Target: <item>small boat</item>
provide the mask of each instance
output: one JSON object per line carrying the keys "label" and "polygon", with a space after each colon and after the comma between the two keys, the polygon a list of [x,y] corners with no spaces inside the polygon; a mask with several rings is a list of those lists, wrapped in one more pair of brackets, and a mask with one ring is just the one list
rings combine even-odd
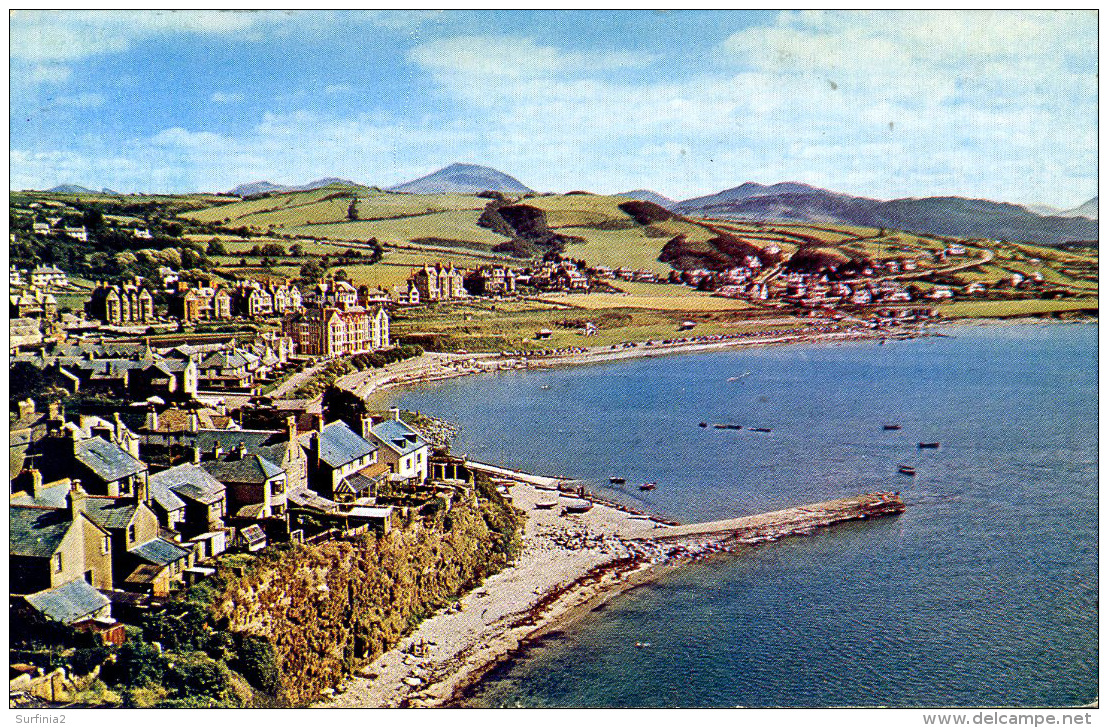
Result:
{"label": "small boat", "polygon": [[655,489],[658,483],[654,482],[647,482],[649,483],[644,483],[639,486],[640,491],[650,491]]}
{"label": "small boat", "polygon": [[909,475],[913,476],[916,475],[916,470],[914,467],[906,465],[899,465],[898,471],[902,474]]}
{"label": "small boat", "polygon": [[937,442],[921,442],[917,444],[919,449],[939,449],[941,443]]}
{"label": "small boat", "polygon": [[755,427],[751,427],[747,429],[752,432],[757,432],[768,433],[772,432],[772,428]]}
{"label": "small boat", "polygon": [[707,428],[708,427],[708,423],[706,422],[701,422],[700,424],[699,422],[699,427],[703,428]]}
{"label": "small boat", "polygon": [[743,429],[743,425],[727,424],[726,429],[736,430],[740,430]]}
{"label": "small boat", "polygon": [[714,424],[713,427],[717,429],[727,429],[729,425],[723,424]]}
{"label": "small boat", "polygon": [[548,510],[555,508],[558,504],[558,501],[540,501],[535,503],[535,509]]}
{"label": "small boat", "polygon": [[613,476],[609,478],[610,484],[624,484],[627,480],[623,477],[617,476]]}
{"label": "small boat", "polygon": [[583,513],[588,511],[593,507],[593,503],[586,499],[565,499],[563,503],[564,509],[566,513]]}
{"label": "small boat", "polygon": [[647,648],[652,646],[650,642],[636,642],[635,645],[636,648]]}
{"label": "small boat", "polygon": [[901,426],[897,424],[884,424],[883,429],[887,431],[896,431],[901,429]]}

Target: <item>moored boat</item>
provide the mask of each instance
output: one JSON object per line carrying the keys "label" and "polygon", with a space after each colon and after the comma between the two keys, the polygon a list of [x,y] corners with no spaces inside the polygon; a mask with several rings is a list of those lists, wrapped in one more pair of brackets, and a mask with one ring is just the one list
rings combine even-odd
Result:
{"label": "moored boat", "polygon": [[906,465],[900,465],[898,469],[900,473],[913,476],[916,475],[916,470],[914,467]]}
{"label": "moored boat", "polygon": [[768,433],[772,432],[772,428],[754,427],[750,427],[748,431],[755,432]]}
{"label": "moored boat", "polygon": [[583,513],[588,511],[593,507],[593,503],[591,501],[584,499],[563,499],[563,506],[566,513]]}
{"label": "moored boat", "polygon": [[642,491],[650,491],[655,489],[658,483],[654,482],[648,482],[640,485],[639,488]]}
{"label": "moored boat", "polygon": [[627,480],[623,477],[617,476],[613,476],[609,478],[610,484],[624,484]]}
{"label": "moored boat", "polygon": [[939,449],[941,443],[937,442],[918,442],[918,449]]}
{"label": "moored boat", "polygon": [[883,429],[887,431],[893,431],[900,430],[901,426],[898,424],[884,424]]}

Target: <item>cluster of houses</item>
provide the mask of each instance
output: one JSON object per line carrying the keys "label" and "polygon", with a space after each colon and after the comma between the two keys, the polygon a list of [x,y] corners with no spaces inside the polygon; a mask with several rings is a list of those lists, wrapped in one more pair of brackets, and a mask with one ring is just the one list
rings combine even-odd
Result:
{"label": "cluster of houses", "polygon": [[9,270],[9,285],[14,288],[28,285],[35,288],[46,289],[53,288],[66,289],[70,287],[67,274],[63,271],[53,266],[44,265],[29,269],[20,269],[11,263]]}
{"label": "cluster of houses", "polygon": [[42,221],[37,220],[32,223],[32,232],[37,235],[48,236],[60,236],[84,242],[88,242],[89,238],[87,228],[83,225],[76,227],[64,225],[62,217],[52,217]]}
{"label": "cluster of houses", "polygon": [[179,406],[151,406],[147,411],[68,415],[56,404],[40,412],[31,399],[20,402],[11,425],[9,531],[12,606],[40,617],[106,635],[119,626],[112,616],[124,618],[215,572],[206,562],[229,549],[256,551],[275,541],[315,541],[393,527],[396,515],[436,497],[473,499],[472,477],[456,457],[433,453],[427,439],[401,419],[398,412],[325,422],[323,415],[270,407],[271,423],[283,417],[281,425],[248,429],[227,412],[195,399]]}
{"label": "cluster of houses", "polygon": [[288,281],[264,284],[252,280],[240,281],[232,288],[204,285],[193,287],[186,281],[178,279],[168,301],[169,315],[186,323],[194,323],[200,321],[226,321],[236,317],[252,319],[285,314],[298,310],[302,305],[302,296],[299,290]]}
{"label": "cluster of houses", "polygon": [[203,393],[254,393],[260,385],[272,381],[280,371],[290,365],[295,349],[290,339],[273,332],[256,334],[249,340],[232,338],[226,341],[207,343],[152,346],[149,341],[77,340],[50,343],[34,351],[18,352],[9,358],[12,364],[23,362],[41,369],[47,382],[68,392],[100,396],[107,399],[143,402],[153,397],[162,402],[179,401]]}
{"label": "cluster of houses", "polygon": [[370,308],[361,304],[370,302],[354,286],[345,281],[323,281],[303,295],[303,308],[286,316],[282,323],[282,330],[295,344],[299,353],[304,356],[330,357],[369,352],[389,346],[390,336],[389,330],[390,320],[384,306],[374,305]]}

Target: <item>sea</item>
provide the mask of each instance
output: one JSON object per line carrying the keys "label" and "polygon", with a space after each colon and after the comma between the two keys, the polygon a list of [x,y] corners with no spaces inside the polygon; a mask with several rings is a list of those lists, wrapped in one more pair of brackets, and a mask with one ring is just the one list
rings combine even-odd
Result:
{"label": "sea", "polygon": [[[581,478],[597,491],[683,523],[732,517],[872,491],[900,491],[909,508],[900,516],[835,527],[672,570],[619,596],[533,643],[481,682],[467,700],[472,706],[581,707],[1073,706],[1098,699],[1098,325],[1087,323],[947,327],[925,338],[726,350],[637,359],[551,370],[501,372],[441,382],[389,394],[391,402],[453,421],[462,427],[452,449],[474,458],[540,473]],[[916,467],[915,477],[898,473],[900,464]],[[741,424],[742,430],[715,429],[714,423]],[[939,449],[919,449],[918,442],[939,442]],[[609,485],[612,476],[626,478],[625,486]],[[654,491],[639,491],[643,482],[657,482]]]}

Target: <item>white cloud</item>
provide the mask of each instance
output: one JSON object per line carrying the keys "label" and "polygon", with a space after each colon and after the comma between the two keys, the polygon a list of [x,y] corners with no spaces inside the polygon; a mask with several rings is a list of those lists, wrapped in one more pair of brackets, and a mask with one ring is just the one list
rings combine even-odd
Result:
{"label": "white cloud", "polygon": [[356,93],[356,89],[352,85],[344,83],[327,85],[324,90],[326,94],[351,94]]}
{"label": "white cloud", "polygon": [[33,84],[48,83],[60,83],[68,80],[72,73],[72,69],[68,66],[54,63],[46,64],[33,64],[25,73],[25,80]]}
{"label": "white cloud", "polygon": [[482,77],[527,77],[548,74],[574,74],[621,67],[637,67],[649,64],[654,59],[646,54],[618,51],[591,53],[567,51],[551,46],[540,45],[533,38],[497,36],[459,36],[429,41],[416,46],[409,52],[409,58],[421,66],[433,72],[445,75],[470,75]]}
{"label": "white cloud", "polygon": [[210,100],[215,103],[239,103],[245,100],[245,95],[241,92],[228,92],[216,91],[210,95]]}
{"label": "white cloud", "polygon": [[446,101],[475,127],[494,122],[498,133],[489,136],[490,153],[521,158],[543,178],[525,180],[533,186],[564,189],[589,184],[603,192],[651,185],[678,197],[713,191],[749,180],[797,179],[857,194],[884,197],[935,194],[982,196],[1018,201],[1084,199],[1096,189],[1096,15],[1091,13],[805,13],[783,13],[775,23],[730,35],[704,72],[681,82],[653,75],[653,66],[623,82],[608,72],[611,65],[643,66],[650,58],[617,52],[606,66],[602,54],[565,51],[527,39],[483,36],[429,42],[414,48],[409,58],[433,74]]}
{"label": "white cloud", "polygon": [[441,10],[380,10],[376,11],[363,11],[362,15],[373,25],[390,30],[403,31],[416,31],[426,24],[443,20],[446,16],[446,12]]}
{"label": "white cloud", "polygon": [[105,102],[105,98],[102,94],[89,92],[70,95],[66,95],[55,97],[52,101],[53,104],[59,106],[84,109],[101,107]]}
{"label": "white cloud", "polygon": [[262,24],[281,20],[285,14],[271,12],[197,10],[177,11],[155,10],[117,11],[19,10],[10,15],[10,55],[13,60],[37,63],[52,63],[76,60],[90,56],[125,51],[135,42],[160,35],[179,33],[206,35],[241,33]]}

